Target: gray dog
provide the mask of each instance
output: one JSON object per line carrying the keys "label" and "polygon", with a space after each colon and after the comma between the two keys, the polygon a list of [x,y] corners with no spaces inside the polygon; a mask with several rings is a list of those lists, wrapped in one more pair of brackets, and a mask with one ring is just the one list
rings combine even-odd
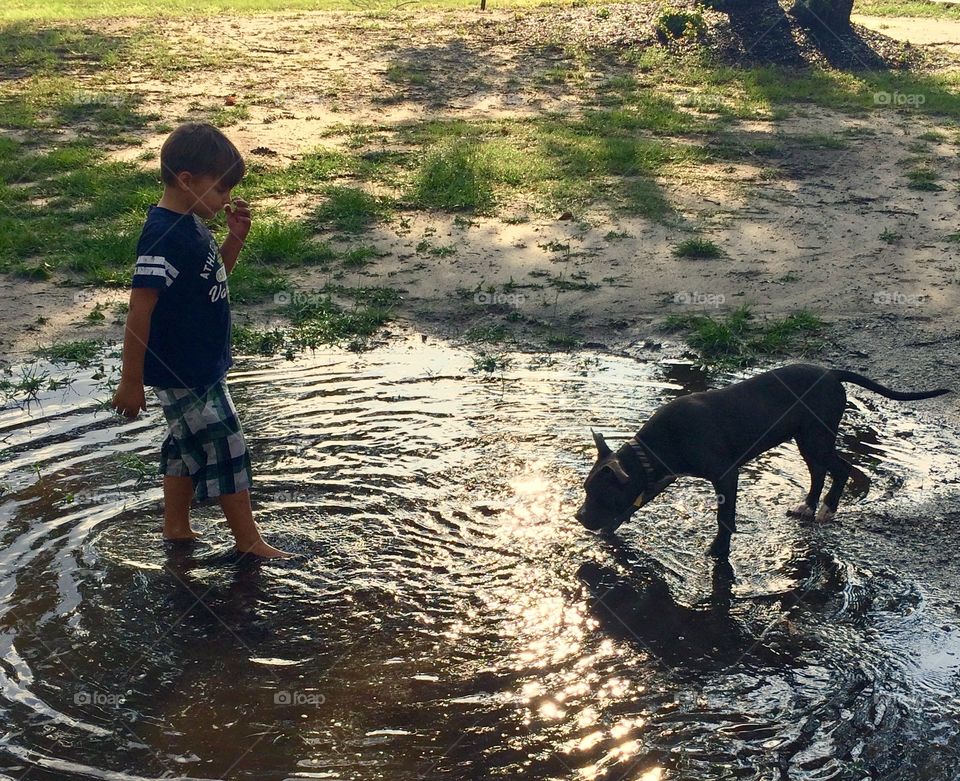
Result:
{"label": "gray dog", "polygon": [[828,472],[833,482],[816,517],[828,521],[835,513],[851,467],[835,450],[835,440],[847,399],[842,382],[850,382],[891,399],[903,401],[925,399],[951,392],[947,389],[911,393],[895,392],[857,373],[796,363],[717,390],[695,393],[675,399],[658,410],[632,439],[613,452],[599,433],[593,433],[599,456],[585,481],[586,499],[575,516],[587,529],[613,531],[680,476],[701,477],[712,482],[718,498],[718,532],[708,554],[723,561],[729,557],[731,535],[736,531],[735,516],[739,468],[760,454],[793,438],[811,474],[811,487],[802,504],[789,514],[812,519]]}

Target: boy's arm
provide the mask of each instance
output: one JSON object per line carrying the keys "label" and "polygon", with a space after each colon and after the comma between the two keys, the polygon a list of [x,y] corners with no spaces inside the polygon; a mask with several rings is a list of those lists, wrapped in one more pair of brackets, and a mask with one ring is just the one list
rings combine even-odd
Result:
{"label": "boy's arm", "polygon": [[220,251],[227,274],[231,272],[236,263],[251,225],[251,213],[247,202],[237,197],[233,202],[232,209],[229,204],[225,209],[227,216],[228,236],[220,247]]}
{"label": "boy's arm", "polygon": [[159,289],[140,287],[131,289],[128,314],[126,320],[120,384],[113,398],[111,406],[124,416],[131,419],[136,418],[141,410],[146,410],[145,395],[143,381],[144,361],[150,332],[151,316],[159,295]]}

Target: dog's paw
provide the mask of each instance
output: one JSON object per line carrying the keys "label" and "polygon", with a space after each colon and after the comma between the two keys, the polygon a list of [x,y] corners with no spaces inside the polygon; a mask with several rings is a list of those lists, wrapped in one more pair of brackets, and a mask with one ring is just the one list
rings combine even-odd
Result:
{"label": "dog's paw", "polygon": [[835,517],[835,511],[831,510],[826,504],[822,504],[817,512],[816,519],[817,522],[827,522],[832,521]]}
{"label": "dog's paw", "polygon": [[795,508],[787,512],[787,516],[798,518],[802,520],[811,520],[814,516],[814,510],[804,502]]}

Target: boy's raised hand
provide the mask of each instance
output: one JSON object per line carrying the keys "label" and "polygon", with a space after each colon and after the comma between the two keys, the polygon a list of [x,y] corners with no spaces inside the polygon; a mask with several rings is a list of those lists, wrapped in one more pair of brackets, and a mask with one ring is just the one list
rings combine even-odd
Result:
{"label": "boy's raised hand", "polygon": [[250,230],[251,222],[251,215],[249,204],[241,198],[235,198],[232,203],[224,207],[227,217],[227,225],[230,235],[243,242]]}

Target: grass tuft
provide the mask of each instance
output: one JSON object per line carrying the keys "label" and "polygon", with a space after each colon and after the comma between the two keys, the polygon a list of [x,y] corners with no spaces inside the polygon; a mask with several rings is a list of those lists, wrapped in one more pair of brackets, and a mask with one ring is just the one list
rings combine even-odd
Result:
{"label": "grass tuft", "polygon": [[673,252],[677,257],[707,259],[721,257],[723,253],[717,244],[710,240],[697,237],[685,240],[681,242],[674,248]]}
{"label": "grass tuft", "polygon": [[82,368],[91,365],[100,353],[102,345],[98,340],[77,340],[58,343],[37,351],[36,355],[53,363],[74,363]]}
{"label": "grass tuft", "polygon": [[390,213],[389,201],[374,196],[358,188],[333,186],[326,188],[327,201],[314,212],[314,222],[323,227],[331,227],[336,230],[351,233],[358,233]]}
{"label": "grass tuft", "polygon": [[711,363],[735,365],[747,365],[754,362],[759,356],[781,354],[798,349],[814,349],[820,347],[809,342],[809,338],[821,332],[825,326],[824,321],[809,312],[799,311],[779,320],[769,320],[758,324],[748,306],[744,305],[720,318],[702,315],[679,315],[668,317],[664,325],[667,330],[685,332],[688,344],[700,353],[704,360]]}

